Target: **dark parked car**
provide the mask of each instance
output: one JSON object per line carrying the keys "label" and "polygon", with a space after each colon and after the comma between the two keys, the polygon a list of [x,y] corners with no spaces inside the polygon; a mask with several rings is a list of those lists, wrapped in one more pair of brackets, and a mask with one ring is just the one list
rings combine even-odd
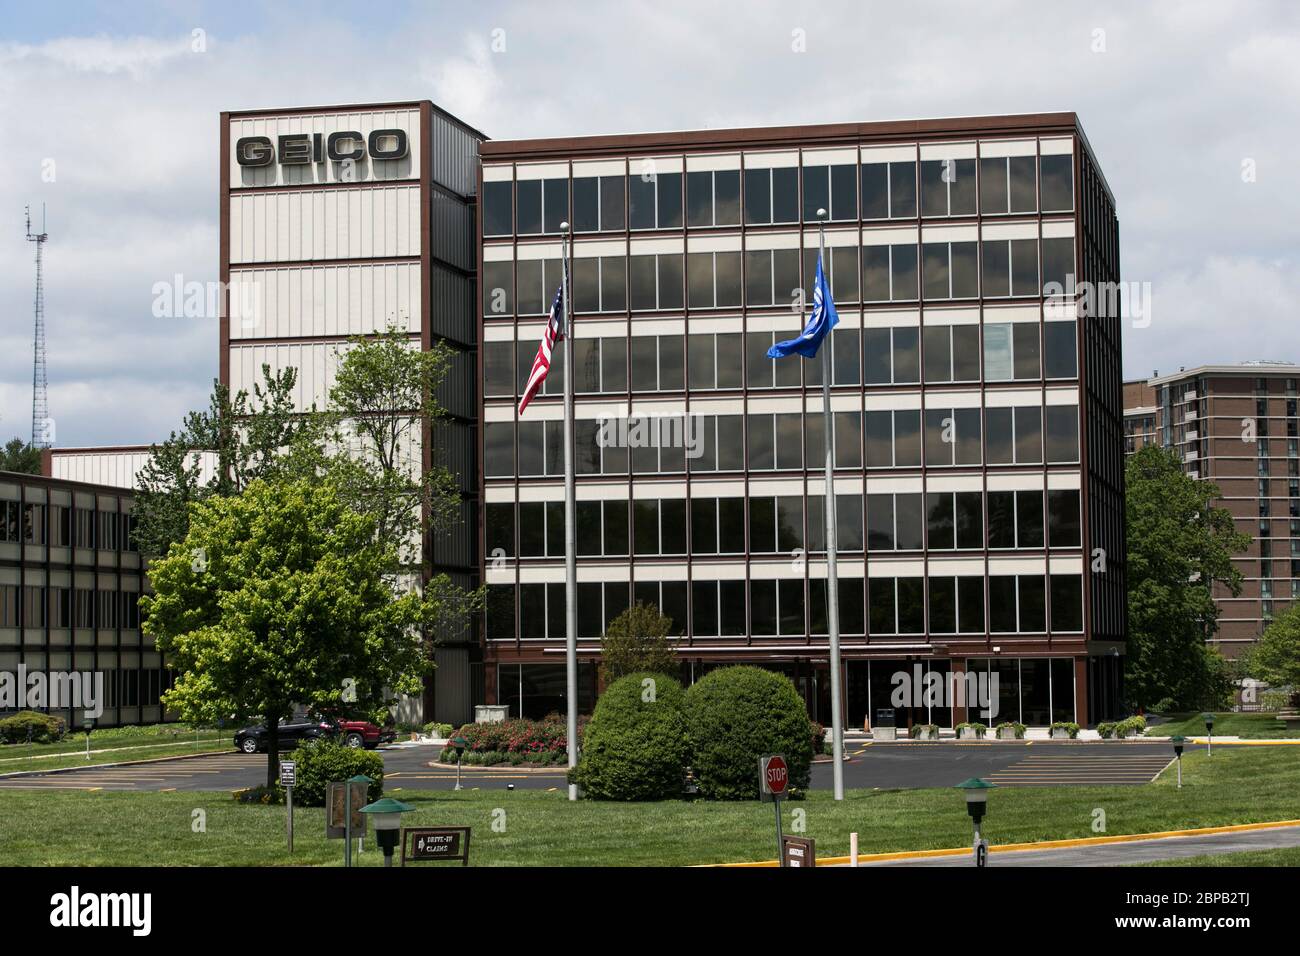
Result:
{"label": "dark parked car", "polygon": [[[278,749],[282,754],[292,750],[301,743],[321,739],[331,739],[338,735],[339,727],[335,721],[315,715],[304,715],[287,720],[280,720],[278,727]],[[235,748],[250,754],[265,751],[268,745],[265,725],[255,725],[238,730],[234,738]]]}

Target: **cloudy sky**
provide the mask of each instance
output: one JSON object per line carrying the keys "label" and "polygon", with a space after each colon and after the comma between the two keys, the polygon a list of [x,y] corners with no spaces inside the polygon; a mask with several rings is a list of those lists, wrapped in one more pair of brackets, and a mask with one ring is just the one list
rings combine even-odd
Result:
{"label": "cloudy sky", "polygon": [[1126,378],[1213,361],[1300,360],[1297,260],[1300,205],[1300,6],[1281,2],[1056,3],[983,1],[976,3],[675,3],[386,3],[101,2],[19,3],[5,0],[0,26],[0,126],[8,134],[0,166],[0,436],[30,435],[33,248],[24,238],[23,207],[46,208],[50,406],[59,445],[147,443],[165,436],[186,410],[204,405],[218,363],[215,320],[153,317],[153,289],[157,282],[215,280],[218,262],[218,114],[220,110],[429,98],[495,138],[1068,110],[1077,111],[1118,201],[1124,279],[1151,285],[1150,325],[1124,330]]}

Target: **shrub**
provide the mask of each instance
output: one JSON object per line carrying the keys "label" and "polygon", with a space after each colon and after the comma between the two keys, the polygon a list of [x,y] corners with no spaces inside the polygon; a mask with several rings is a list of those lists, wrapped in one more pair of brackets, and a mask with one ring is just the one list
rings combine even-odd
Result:
{"label": "shrub", "polygon": [[[511,754],[543,753],[565,755],[567,751],[567,730],[564,716],[549,716],[541,720],[517,719],[492,723],[473,723],[464,725],[449,734],[453,738],[459,736],[466,740],[466,750],[462,763],[471,763],[471,755],[477,755],[473,762],[480,765],[485,763],[481,756],[490,753]],[[455,763],[455,748],[446,747],[440,752],[439,761]],[[579,717],[579,746],[590,717]]]}
{"label": "shrub", "polygon": [[956,725],[954,729],[960,739],[962,729],[972,729],[977,738],[982,738],[986,735],[988,728],[985,724],[978,722],[963,722]]}
{"label": "shrub", "polygon": [[31,742],[52,743],[62,739],[66,732],[66,722],[59,717],[35,711],[25,710],[0,720],[0,738],[9,743],[27,743],[30,735]]}
{"label": "shrub", "polygon": [[1147,725],[1145,717],[1141,715],[1135,715],[1118,722],[1115,726],[1115,735],[1122,738],[1134,734],[1141,735],[1145,730]]}
{"label": "shrub", "polygon": [[235,802],[242,804],[275,805],[281,805],[285,803],[285,792],[278,784],[269,788],[264,785],[233,791],[232,795]]}
{"label": "shrub", "polygon": [[1100,737],[1104,739],[1109,739],[1115,736],[1116,727],[1116,723],[1112,722],[1104,722],[1098,724],[1097,731]]}
{"label": "shrub", "polygon": [[680,670],[673,644],[668,638],[673,628],[672,619],[662,614],[657,606],[638,601],[609,622],[601,646],[600,670],[602,681],[609,684],[624,676],[635,673],[671,674]]}
{"label": "shrub", "polygon": [[1065,730],[1069,738],[1073,739],[1077,738],[1080,729],[1078,723],[1068,722],[1053,722],[1049,728],[1049,733],[1058,729]]}
{"label": "shrub", "polygon": [[376,752],[350,748],[340,742],[320,741],[299,747],[289,756],[296,764],[295,804],[306,806],[325,806],[326,785],[330,782],[343,781],[361,773],[375,780],[368,788],[368,798],[371,803],[383,796],[383,756]]}
{"label": "shrub", "polygon": [[792,796],[808,788],[812,751],[806,707],[791,681],[785,676],[753,666],[740,665],[717,669],[689,688],[685,696],[685,712],[690,743],[691,764],[700,795],[710,799],[753,799],[759,796],[758,757],[774,753],[783,754],[789,767]]}
{"label": "shrub", "polygon": [[422,732],[426,735],[441,739],[445,739],[450,738],[454,730],[454,726],[448,723],[430,722],[423,725]]}
{"label": "shrub", "polygon": [[1272,688],[1260,693],[1260,703],[1261,709],[1267,712],[1276,712],[1285,711],[1292,707],[1297,700],[1297,695],[1289,689],[1281,688]]}
{"label": "shrub", "polygon": [[939,728],[937,724],[914,724],[909,731],[909,736],[913,739],[917,739],[921,737],[924,732],[936,737],[938,736]]}
{"label": "shrub", "polygon": [[1014,737],[1018,739],[1024,738],[1026,730],[1025,724],[1011,721],[1007,721],[997,725],[996,730],[1001,731],[1007,728],[1014,730]]}
{"label": "shrub", "polygon": [[[625,675],[611,683],[599,699],[585,735],[579,762],[572,779],[592,798],[623,801],[664,799],[681,796],[689,751],[684,704],[685,695],[678,681],[666,675],[642,672]],[[653,688],[652,699],[647,700],[647,690]]]}
{"label": "shrub", "polygon": [[833,740],[828,740],[828,731],[826,727],[818,722],[810,721],[812,737],[813,754],[833,753]]}

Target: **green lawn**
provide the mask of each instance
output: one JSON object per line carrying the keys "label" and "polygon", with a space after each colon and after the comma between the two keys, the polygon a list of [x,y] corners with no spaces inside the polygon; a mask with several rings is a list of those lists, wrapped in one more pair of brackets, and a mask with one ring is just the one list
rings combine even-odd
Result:
{"label": "green lawn", "polygon": [[83,768],[117,763],[210,753],[234,752],[233,744],[224,738],[218,739],[205,739],[196,744],[193,740],[177,743],[138,744],[113,746],[97,751],[92,750],[90,761],[85,758],[84,741],[81,750],[66,751],[33,757],[0,760],[0,774],[29,771],[44,771],[76,767]]}
{"label": "green lawn", "polygon": [[[1213,731],[1215,736],[1236,736],[1246,739],[1281,739],[1300,737],[1300,730],[1294,725],[1288,727],[1279,722],[1272,713],[1215,713]],[[1170,722],[1147,728],[1146,735],[1170,736],[1179,735],[1204,737],[1207,731],[1199,713],[1170,715]]]}
{"label": "green lawn", "polygon": [[1300,866],[1300,847],[1287,847],[1269,850],[1240,852],[1198,856],[1182,859],[1150,862],[1131,865],[1147,867],[1249,867]]}
{"label": "green lawn", "polygon": [[[172,723],[139,727],[107,728],[90,732],[91,751],[150,745],[169,745],[188,742],[221,740],[233,741],[233,730],[202,729],[198,731],[181,724]],[[55,743],[39,744],[16,743],[0,745],[0,772],[13,767],[22,758],[42,757],[64,753],[84,753],[87,741],[84,733],[73,727],[63,739]]]}
{"label": "green lawn", "polygon": [[[285,808],[237,805],[225,794],[5,790],[0,793],[0,859],[12,865],[229,865],[338,864],[342,845],[323,838],[323,810],[297,809],[296,853],[291,858],[284,848]],[[472,862],[481,865],[674,865],[772,859],[773,813],[769,804],[668,801],[648,804],[568,803],[562,791],[416,791],[397,788],[387,792],[418,808],[405,816],[406,825],[467,825],[473,827]],[[1133,787],[1003,788],[992,792],[983,832],[992,843],[1010,843],[1093,836],[1094,810],[1105,810],[1108,835],[1300,818],[1300,749],[1255,747],[1189,754],[1184,761],[1184,790],[1177,791],[1168,772],[1153,784]],[[861,853],[966,846],[972,832],[960,793],[946,790],[850,791],[838,805],[823,791],[784,806],[787,831],[800,811],[820,857],[846,854],[850,830],[859,832]],[[192,832],[194,810],[206,811],[206,833]],[[361,858],[364,865],[378,865],[383,859],[372,849]]]}

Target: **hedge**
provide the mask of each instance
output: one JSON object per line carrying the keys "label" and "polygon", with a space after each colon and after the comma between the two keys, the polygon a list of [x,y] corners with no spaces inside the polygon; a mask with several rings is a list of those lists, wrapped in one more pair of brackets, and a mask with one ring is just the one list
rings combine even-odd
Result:
{"label": "hedge", "polygon": [[572,778],[590,798],[612,800],[655,800],[682,796],[689,745],[684,707],[685,695],[679,682],[671,677],[646,671],[626,675],[612,682],[599,699],[584,737],[580,760]]}
{"label": "hedge", "polygon": [[780,674],[746,664],[716,669],[689,688],[685,695],[685,713],[691,750],[691,767],[702,798],[728,800],[756,799],[759,795],[758,759],[765,754],[783,754],[789,767],[791,795],[798,795],[808,788],[812,755],[812,736],[804,703],[790,679]]}
{"label": "hedge", "polygon": [[30,741],[40,743],[51,743],[59,740],[66,734],[66,724],[63,718],[35,711],[25,710],[0,720],[0,739],[7,743],[28,743],[30,730]]}

